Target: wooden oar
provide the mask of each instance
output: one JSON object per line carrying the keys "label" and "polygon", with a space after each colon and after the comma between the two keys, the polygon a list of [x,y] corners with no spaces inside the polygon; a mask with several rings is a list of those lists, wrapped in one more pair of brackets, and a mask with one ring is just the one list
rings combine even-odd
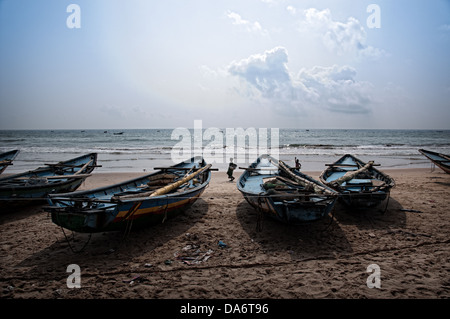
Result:
{"label": "wooden oar", "polygon": [[371,168],[374,164],[374,162],[373,161],[369,161],[365,166],[357,170],[353,171],[349,171],[343,176],[330,183],[331,184],[334,186],[339,186],[343,183],[348,181],[354,178],[359,174]]}
{"label": "wooden oar", "polygon": [[90,162],[91,164],[93,160],[91,158],[91,160],[81,167],[78,171],[73,174],[75,175],[79,175],[86,167],[90,165]]}
{"label": "wooden oar", "polygon": [[213,164],[209,164],[204,167],[191,174],[176,182],[172,184],[163,187],[153,192],[149,197],[151,197],[163,195],[173,190],[186,183],[198,175],[202,173],[207,170],[209,170],[212,165]]}
{"label": "wooden oar", "polygon": [[[310,181],[295,174],[281,161],[279,161],[279,165],[278,166],[295,181],[297,182],[306,188],[308,188],[319,194],[329,194],[333,195],[335,194],[324,187],[322,187]],[[275,165],[277,165],[278,164],[271,162]]]}
{"label": "wooden oar", "polygon": [[149,181],[145,185],[139,186],[140,190],[134,193],[121,195],[119,194],[112,196],[112,200],[117,201],[122,200],[126,200],[136,198],[142,198],[147,197],[152,194],[154,190],[159,189],[162,185],[166,185],[174,180],[179,175],[168,173],[164,173],[154,176],[148,176]]}
{"label": "wooden oar", "polygon": [[[112,201],[126,200],[136,198],[141,198],[157,196],[165,194],[187,182],[193,178],[207,169],[212,165],[208,163],[208,165],[201,169],[195,172],[190,175],[186,176],[180,180],[171,184],[165,186],[161,188],[157,188],[156,190],[151,190],[146,192],[142,192],[134,194],[120,195],[116,195],[112,197]],[[176,176],[175,174],[170,176]],[[165,174],[168,175],[170,174]]]}
{"label": "wooden oar", "polygon": [[[60,163],[52,164],[47,163],[43,165],[55,167],[72,168],[77,168],[83,166],[82,164],[79,165],[65,164]],[[102,165],[91,165],[94,167],[102,167]]]}
{"label": "wooden oar", "polygon": [[86,178],[92,175],[90,174],[81,174],[77,175],[62,175],[50,176],[32,177],[19,177],[14,179],[19,180],[26,180],[39,178],[46,179],[59,179],[78,178]]}
{"label": "wooden oar", "polygon": [[86,178],[92,175],[90,174],[77,174],[79,175],[73,174],[75,175],[67,175],[49,176],[44,178],[51,179],[61,179],[78,178]]}
{"label": "wooden oar", "polygon": [[[325,164],[325,166],[336,167],[359,167],[359,165],[355,164]],[[379,166],[382,164],[374,164],[371,166]]]}
{"label": "wooden oar", "polygon": [[269,171],[271,170],[276,171],[280,169],[278,167],[274,168],[268,167],[264,168],[264,167],[259,168],[243,167],[239,167],[239,169],[242,169],[248,171]]}
{"label": "wooden oar", "polygon": [[[174,170],[184,170],[188,171],[193,169],[192,168],[186,167],[175,167],[171,166],[173,167],[155,167],[152,169],[157,170],[169,170],[167,169]],[[216,168],[211,168],[208,170],[213,171],[218,171],[218,169]]]}

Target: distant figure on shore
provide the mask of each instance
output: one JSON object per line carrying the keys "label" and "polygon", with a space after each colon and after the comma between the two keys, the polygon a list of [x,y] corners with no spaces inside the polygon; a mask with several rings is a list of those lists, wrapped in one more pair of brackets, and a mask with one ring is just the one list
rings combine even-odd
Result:
{"label": "distant figure on shore", "polygon": [[298,158],[295,157],[295,168],[298,172],[301,168],[301,165]]}
{"label": "distant figure on shore", "polygon": [[227,171],[228,179],[229,177],[230,181],[232,181],[236,178],[233,177],[233,172],[235,168],[236,170],[237,165],[233,163],[233,158],[230,158],[230,163]]}

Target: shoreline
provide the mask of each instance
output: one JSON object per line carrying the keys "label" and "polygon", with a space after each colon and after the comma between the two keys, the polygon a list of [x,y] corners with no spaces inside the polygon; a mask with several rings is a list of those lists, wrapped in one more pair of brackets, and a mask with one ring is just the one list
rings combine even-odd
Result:
{"label": "shoreline", "polygon": [[[76,241],[71,243],[76,250],[88,245],[79,253],[72,252],[61,229],[52,222],[42,205],[29,207],[0,215],[0,298],[8,299],[280,299],[450,299],[450,247],[449,242],[450,217],[448,213],[450,176],[438,168],[434,169],[382,169],[396,180],[385,214],[382,207],[359,213],[351,212],[338,202],[331,215],[322,220],[298,226],[286,225],[264,217],[262,221],[262,231],[257,230],[258,214],[245,200],[235,185],[242,171],[234,171],[235,181],[229,182],[225,171],[214,172],[210,184],[200,198],[184,213],[163,223],[146,229],[133,231],[125,237],[119,232],[93,234],[91,238],[86,234],[73,234]],[[94,172],[78,190],[108,185],[150,173],[98,173]],[[204,253],[211,251],[210,258],[198,264],[186,264],[175,258],[180,252],[189,251],[192,246]],[[78,264],[81,270],[81,289],[72,289],[67,286],[69,264]],[[381,288],[367,287],[368,265],[379,265],[381,272]],[[301,170],[316,179],[320,172]],[[227,248],[219,248],[218,240],[226,242]]]}

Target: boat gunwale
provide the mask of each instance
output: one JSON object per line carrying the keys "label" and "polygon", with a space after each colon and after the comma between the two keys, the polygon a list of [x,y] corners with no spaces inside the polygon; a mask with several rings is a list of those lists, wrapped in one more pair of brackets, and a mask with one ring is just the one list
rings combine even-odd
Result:
{"label": "boat gunwale", "polygon": [[[189,194],[207,186],[210,182],[211,178],[211,170],[207,170],[206,174],[208,174],[206,180],[202,183],[194,188],[188,189],[180,193],[172,193],[151,197],[147,196],[124,199],[112,200],[112,198],[116,192],[111,191],[117,188],[125,187],[131,184],[135,184],[139,182],[147,179],[150,177],[159,175],[164,173],[164,171],[169,169],[174,170],[180,167],[183,167],[183,162],[177,164],[179,167],[175,166],[166,168],[166,169],[157,171],[121,182],[92,189],[67,193],[53,194],[48,194],[48,200],[57,200],[60,198],[64,197],[65,201],[69,202],[73,199],[77,199],[77,197],[88,201],[97,197],[93,196],[98,193],[103,193],[102,197],[108,196],[111,204],[127,203],[152,199],[158,199],[170,197],[176,197],[176,196]],[[199,168],[206,167],[206,163],[203,158],[199,165],[205,165]],[[92,195],[92,197],[79,197],[83,195]],[[187,164],[193,163],[193,161],[185,163]],[[109,201],[106,198],[105,201]]]}
{"label": "boat gunwale", "polygon": [[[38,173],[47,172],[52,172],[53,169],[52,166],[74,162],[79,162],[85,158],[89,158],[94,157],[94,163],[86,167],[85,170],[89,170],[91,173],[95,167],[97,161],[98,153],[89,153],[65,161],[61,161],[57,163],[47,166],[39,167],[35,169],[24,172],[6,176],[0,178],[0,184],[9,180],[17,179],[17,178],[30,176],[31,179],[33,174],[34,175]],[[63,176],[61,179],[65,179]],[[46,176],[41,176],[43,178]],[[48,175],[51,176],[53,175]]]}
{"label": "boat gunwale", "polygon": [[[299,171],[293,170],[291,171],[300,177],[304,178],[313,183],[333,193],[333,195],[328,196],[337,196],[339,193],[335,190],[319,181],[316,180],[310,176]],[[237,186],[240,191],[244,193],[251,194],[255,194],[258,196],[264,196],[264,193],[268,192],[254,192],[246,191],[244,186],[241,185],[241,181],[243,180],[244,176],[247,182],[248,177],[252,176],[250,171],[248,170],[242,174],[239,178],[237,182]],[[248,168],[255,168],[259,164],[260,160],[263,156],[271,161],[271,160],[278,161],[272,156],[266,154],[261,156],[254,162]],[[272,176],[277,177],[275,176],[280,176],[280,169],[274,171],[277,173],[271,174],[259,174],[262,179]],[[325,194],[320,194],[312,192],[309,196],[316,196],[325,197]],[[288,168],[292,168],[286,164],[285,164]],[[272,196],[272,195],[267,195],[267,197]],[[260,169],[263,171],[265,169]],[[274,166],[276,165],[271,164]],[[295,190],[295,188],[292,189]]]}
{"label": "boat gunwale", "polygon": [[[363,192],[363,186],[351,186],[355,188],[361,187],[361,190],[356,190],[352,192],[356,193],[360,193],[369,194],[375,192],[379,192],[383,191],[385,192],[389,192],[391,188],[395,187],[395,180],[387,174],[379,170],[372,166],[367,170],[372,171],[381,176],[389,182],[384,185],[380,186],[371,186],[376,190]],[[331,183],[326,181],[325,177],[326,173],[335,171],[333,167],[342,162],[345,158],[349,157],[353,160],[361,165],[361,168],[367,164],[358,158],[350,154],[345,154],[337,160],[330,166],[321,172],[319,177],[320,181],[329,187],[328,184]],[[341,186],[338,187],[339,190],[335,189],[333,190],[340,192],[340,193],[345,192],[349,192],[349,190],[342,190]],[[346,171],[351,173],[351,170]]]}
{"label": "boat gunwale", "polygon": [[[450,164],[445,163],[450,161],[450,156],[448,155],[436,152],[423,149],[419,149],[419,152],[423,155],[435,165],[442,169],[444,172],[450,174]],[[433,158],[429,157],[432,156],[438,157],[444,159],[442,160],[437,160]]]}
{"label": "boat gunwale", "polygon": [[2,157],[6,157],[10,154],[12,154],[12,156],[11,157],[6,159],[7,161],[11,161],[12,162],[17,156],[20,152],[20,150],[18,149],[14,150],[13,150],[5,152],[0,154],[1,157],[0,158]]}

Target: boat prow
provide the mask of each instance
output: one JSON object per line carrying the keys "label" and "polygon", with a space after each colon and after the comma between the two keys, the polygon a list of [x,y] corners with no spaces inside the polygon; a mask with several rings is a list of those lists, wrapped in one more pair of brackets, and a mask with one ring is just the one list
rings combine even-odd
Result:
{"label": "boat prow", "polygon": [[0,178],[0,206],[14,206],[33,203],[45,202],[48,194],[62,192],[70,192],[75,191],[97,166],[97,153],[90,153],[68,160],[53,164],[46,164],[46,166],[29,171]]}
{"label": "boat prow", "polygon": [[13,161],[16,157],[20,151],[18,150],[15,150],[11,151],[0,154],[0,174],[3,173],[3,172],[8,166],[13,165]]}
{"label": "boat prow", "polygon": [[450,155],[441,154],[436,152],[431,151],[422,149],[419,149],[419,152],[429,159],[432,163],[439,167],[445,172],[450,175]]}

